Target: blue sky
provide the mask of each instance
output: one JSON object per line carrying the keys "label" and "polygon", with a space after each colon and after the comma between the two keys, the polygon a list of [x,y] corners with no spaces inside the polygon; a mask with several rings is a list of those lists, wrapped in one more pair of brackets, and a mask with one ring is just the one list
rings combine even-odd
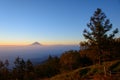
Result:
{"label": "blue sky", "polygon": [[[52,44],[79,44],[80,41],[84,40],[84,38],[82,35],[84,29],[88,27],[85,25],[89,22],[90,18],[93,14],[94,12],[97,8],[101,8],[113,25],[113,29],[117,28],[116,27],[120,29],[120,23],[119,25],[120,17],[120,1],[118,0],[0,0],[0,44],[3,45],[16,45],[29,44],[36,41],[41,42],[39,43],[47,45]],[[116,36],[120,37],[120,33]]]}

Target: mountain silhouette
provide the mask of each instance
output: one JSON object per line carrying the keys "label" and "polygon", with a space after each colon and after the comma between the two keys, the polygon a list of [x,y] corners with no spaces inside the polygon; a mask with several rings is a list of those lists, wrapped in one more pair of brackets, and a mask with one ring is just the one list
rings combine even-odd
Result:
{"label": "mountain silhouette", "polygon": [[42,45],[38,42],[35,42],[30,45],[34,46],[40,46]]}

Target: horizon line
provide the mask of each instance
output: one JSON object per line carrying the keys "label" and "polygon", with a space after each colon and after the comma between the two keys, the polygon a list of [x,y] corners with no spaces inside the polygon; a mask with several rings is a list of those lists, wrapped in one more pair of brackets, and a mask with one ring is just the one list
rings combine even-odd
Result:
{"label": "horizon line", "polygon": [[26,44],[0,44],[0,46],[61,46],[74,45],[80,45],[78,44],[44,44],[38,45]]}
{"label": "horizon line", "polygon": [[38,42],[38,43],[42,45],[40,46],[45,46],[49,45],[47,46],[52,45],[79,45],[79,43],[77,42],[42,42],[36,41],[34,42],[0,42],[0,46],[29,46],[36,42]]}

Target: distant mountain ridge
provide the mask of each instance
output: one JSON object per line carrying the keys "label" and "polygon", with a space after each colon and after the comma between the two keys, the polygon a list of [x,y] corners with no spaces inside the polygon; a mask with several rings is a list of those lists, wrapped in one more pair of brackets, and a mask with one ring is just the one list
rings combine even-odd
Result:
{"label": "distant mountain ridge", "polygon": [[35,42],[30,45],[32,46],[42,46],[39,42]]}

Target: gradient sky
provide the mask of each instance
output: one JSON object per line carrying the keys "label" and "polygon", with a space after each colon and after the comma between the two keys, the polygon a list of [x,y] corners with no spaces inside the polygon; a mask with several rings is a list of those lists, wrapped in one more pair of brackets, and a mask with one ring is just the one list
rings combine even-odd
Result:
{"label": "gradient sky", "polygon": [[[120,0],[0,0],[0,45],[17,45],[30,44],[33,42],[37,41],[44,45],[53,44],[79,44],[80,41],[84,40],[83,36],[82,35],[84,28],[87,28],[86,24],[89,22],[90,18],[93,14],[94,12],[97,8],[101,8],[113,25],[113,29],[117,28],[116,27],[120,29]],[[120,33],[116,36],[120,37]]]}

